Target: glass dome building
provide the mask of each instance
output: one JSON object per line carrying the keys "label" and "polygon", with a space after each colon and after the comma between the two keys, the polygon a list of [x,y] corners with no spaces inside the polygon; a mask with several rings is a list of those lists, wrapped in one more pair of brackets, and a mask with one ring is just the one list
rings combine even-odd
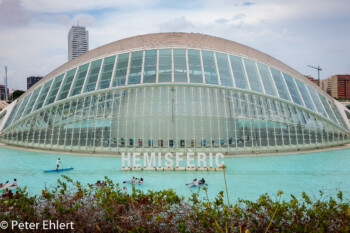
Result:
{"label": "glass dome building", "polygon": [[345,108],[295,70],[268,55],[235,42],[207,35],[191,33],[160,33],[131,37],[102,46],[64,64],[50,73],[17,100],[0,113],[0,139],[3,143],[24,147],[71,151],[116,153],[132,151],[147,152],[221,152],[229,154],[301,150],[345,144],[350,141],[350,127]]}

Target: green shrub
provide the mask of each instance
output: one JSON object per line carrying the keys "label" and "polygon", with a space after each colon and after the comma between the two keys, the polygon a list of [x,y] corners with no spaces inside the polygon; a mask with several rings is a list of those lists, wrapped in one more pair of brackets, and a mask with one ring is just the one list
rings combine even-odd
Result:
{"label": "green shrub", "polygon": [[[67,223],[73,221],[75,232],[243,232],[247,230],[254,232],[349,232],[350,214],[349,200],[344,200],[341,192],[334,198],[330,196],[327,200],[320,191],[320,199],[313,200],[305,193],[301,194],[303,199],[299,200],[292,195],[290,201],[281,201],[282,192],[278,192],[275,201],[267,194],[262,194],[257,201],[239,200],[234,204],[228,204],[227,193],[221,192],[212,200],[208,198],[201,200],[198,192],[207,192],[205,187],[187,199],[176,194],[172,189],[159,191],[151,191],[143,192],[133,187],[131,194],[126,193],[119,185],[114,183],[106,177],[107,186],[99,188],[88,186],[82,186],[79,182],[75,182],[63,175],[64,181],[58,179],[57,186],[51,190],[43,190],[40,196],[31,196],[27,193],[25,188],[20,190],[17,198],[6,198],[0,199],[0,221],[8,221],[15,220],[21,222],[41,222],[45,220],[56,220]],[[36,232],[48,232],[40,229]]]}

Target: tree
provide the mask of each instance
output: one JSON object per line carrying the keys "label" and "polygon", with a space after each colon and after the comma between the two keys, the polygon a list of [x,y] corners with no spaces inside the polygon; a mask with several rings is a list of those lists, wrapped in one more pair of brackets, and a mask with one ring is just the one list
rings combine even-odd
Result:
{"label": "tree", "polygon": [[12,95],[12,101],[13,101],[20,97],[25,91],[19,90],[15,90]]}

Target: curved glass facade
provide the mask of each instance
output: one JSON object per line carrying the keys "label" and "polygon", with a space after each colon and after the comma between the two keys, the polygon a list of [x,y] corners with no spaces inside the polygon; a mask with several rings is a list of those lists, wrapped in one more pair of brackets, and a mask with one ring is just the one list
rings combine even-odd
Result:
{"label": "curved glass facade", "polygon": [[123,151],[139,149],[144,150],[187,150],[191,148],[201,150],[234,152],[239,151],[256,151],[291,150],[343,144],[349,141],[349,132],[345,123],[334,102],[312,86],[278,68],[238,55],[200,49],[178,48],[162,48],[112,54],[72,67],[64,72],[38,85],[15,105],[2,131],[1,139],[4,143],[32,147],[79,151]]}

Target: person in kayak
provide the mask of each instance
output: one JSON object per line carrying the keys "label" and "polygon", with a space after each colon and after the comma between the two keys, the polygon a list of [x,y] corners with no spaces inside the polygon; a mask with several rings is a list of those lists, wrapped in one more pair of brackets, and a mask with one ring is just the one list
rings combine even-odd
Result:
{"label": "person in kayak", "polygon": [[136,183],[134,182],[138,179],[134,177],[131,177],[133,178],[129,181],[123,181],[123,183],[132,183],[130,184]]}
{"label": "person in kayak", "polygon": [[199,186],[199,182],[196,178],[193,180],[194,181],[185,185],[188,185],[189,188],[198,187]]}
{"label": "person in kayak", "polygon": [[99,187],[101,186],[101,181],[99,180],[93,185]]}
{"label": "person in kayak", "polygon": [[16,179],[15,177],[14,182],[8,187],[17,186],[18,186],[18,184]]}
{"label": "person in kayak", "polygon": [[59,164],[61,163],[62,165],[62,162],[59,157],[56,163],[56,167],[57,165],[56,170],[60,169],[59,168]]}
{"label": "person in kayak", "polygon": [[199,184],[200,186],[207,185],[205,182],[204,178],[202,178],[199,182]]}
{"label": "person in kayak", "polygon": [[137,182],[136,180],[136,184],[142,184],[143,182],[143,178],[140,178]]}
{"label": "person in kayak", "polygon": [[187,184],[185,185],[190,185],[195,184],[193,183],[197,181],[196,177],[193,181],[193,182]]}

